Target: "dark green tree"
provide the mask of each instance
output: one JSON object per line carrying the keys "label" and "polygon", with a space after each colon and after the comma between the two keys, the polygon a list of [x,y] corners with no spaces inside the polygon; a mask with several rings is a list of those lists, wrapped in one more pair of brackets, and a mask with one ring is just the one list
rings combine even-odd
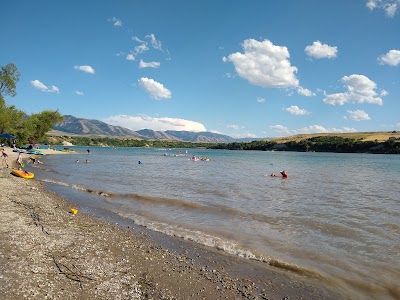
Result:
{"label": "dark green tree", "polygon": [[45,139],[46,133],[52,129],[55,124],[62,121],[64,117],[57,111],[47,110],[40,113],[30,115],[25,122],[24,130],[20,133],[24,135],[24,138],[28,140],[28,143],[35,144]]}
{"label": "dark green tree", "polygon": [[14,97],[16,94],[16,87],[18,80],[19,82],[20,75],[19,71],[18,71],[16,66],[14,64],[10,63],[10,64],[1,67],[0,74],[0,106],[4,106],[5,102],[4,98],[5,96],[9,96]]}

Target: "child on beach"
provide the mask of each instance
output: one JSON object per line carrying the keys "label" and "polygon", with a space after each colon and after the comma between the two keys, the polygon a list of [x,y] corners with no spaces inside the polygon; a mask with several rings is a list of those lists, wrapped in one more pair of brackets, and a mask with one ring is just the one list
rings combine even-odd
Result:
{"label": "child on beach", "polygon": [[21,152],[20,154],[19,152],[18,157],[16,161],[18,165],[18,169],[21,170],[22,170],[22,169],[24,166],[22,156]]}
{"label": "child on beach", "polygon": [[3,159],[2,160],[2,167],[4,163],[6,164],[7,168],[9,168],[8,161],[7,162],[8,156],[8,155],[5,151],[3,147],[1,150]]}
{"label": "child on beach", "polygon": [[37,164],[42,164],[42,162],[40,160],[33,156],[30,156],[29,158],[30,160],[26,163],[30,164],[28,163],[32,162],[32,164],[39,163]]}

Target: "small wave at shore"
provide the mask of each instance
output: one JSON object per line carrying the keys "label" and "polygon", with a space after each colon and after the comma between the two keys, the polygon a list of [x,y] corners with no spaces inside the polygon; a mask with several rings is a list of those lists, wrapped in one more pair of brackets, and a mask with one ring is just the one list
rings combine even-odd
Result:
{"label": "small wave at shore", "polygon": [[[178,237],[206,246],[217,249],[236,256],[247,259],[262,262],[281,269],[287,270],[310,277],[318,278],[322,278],[322,275],[315,271],[307,269],[303,267],[280,260],[274,257],[260,254],[253,250],[245,249],[239,246],[236,242],[218,237],[196,230],[192,230],[175,225],[147,219],[146,217],[122,212],[117,212],[120,216],[133,220],[135,224],[143,226],[154,231],[160,232],[168,235]],[[195,209],[212,210],[216,209],[225,213],[241,214],[238,210],[221,206],[215,207],[210,207],[177,199],[162,198],[136,194],[118,194],[90,189],[75,184],[49,179],[43,179],[42,181],[48,183],[68,187],[81,192],[85,192],[109,198],[117,198],[134,199],[140,201],[146,201]]]}
{"label": "small wave at shore", "polygon": [[[226,217],[237,217],[243,220],[260,222],[260,224],[267,224],[276,225],[301,223],[306,225],[310,228],[326,228],[324,223],[313,220],[303,220],[301,215],[282,216],[266,215],[241,211],[226,205],[207,202],[195,203],[179,199],[159,197],[135,193],[125,194],[92,189],[76,184],[64,182],[63,180],[43,179],[42,181],[51,184],[63,186],[77,191],[102,197],[106,203],[121,205],[112,208],[112,212],[131,220],[136,224],[167,235],[177,237],[231,254],[245,259],[257,261],[274,267],[300,275],[321,280],[353,295],[357,295],[361,291],[365,294],[371,295],[370,299],[378,298],[383,299],[397,299],[400,293],[397,287],[387,279],[383,285],[377,280],[363,281],[364,273],[351,277],[341,272],[329,275],[322,270],[314,270],[319,266],[304,267],[299,264],[289,262],[285,259],[280,259],[274,256],[279,254],[268,255],[269,251],[260,253],[252,249],[246,249],[246,244],[240,244],[226,237],[222,238],[205,230],[188,229],[188,226],[170,223],[167,219],[160,220],[135,209],[137,203],[152,210],[156,209],[170,208],[172,211],[202,212],[215,216],[219,219]],[[351,235],[352,228],[330,225],[329,232],[324,233],[345,238]],[[399,230],[396,223],[387,223],[386,227]],[[339,260],[336,265],[343,265]],[[282,222],[289,219],[291,222]],[[127,210],[127,207],[133,208]]]}

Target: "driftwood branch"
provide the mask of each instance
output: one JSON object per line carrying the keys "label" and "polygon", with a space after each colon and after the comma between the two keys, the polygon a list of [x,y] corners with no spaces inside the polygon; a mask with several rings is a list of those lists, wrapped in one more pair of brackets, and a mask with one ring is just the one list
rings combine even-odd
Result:
{"label": "driftwood branch", "polygon": [[82,291],[83,289],[83,280],[95,280],[95,278],[82,274],[78,267],[73,264],[72,263],[70,268],[65,264],[59,261],[54,255],[50,255],[59,272],[59,274],[65,275],[68,279],[78,282],[81,289]]}
{"label": "driftwood branch", "polygon": [[34,207],[25,203],[20,202],[15,200],[10,200],[13,202],[17,204],[22,206],[28,210],[29,210],[30,214],[30,215],[36,226],[40,226],[42,230],[45,234],[49,235],[49,234],[45,229],[43,225],[42,225],[40,221],[40,217],[38,213],[36,212]]}

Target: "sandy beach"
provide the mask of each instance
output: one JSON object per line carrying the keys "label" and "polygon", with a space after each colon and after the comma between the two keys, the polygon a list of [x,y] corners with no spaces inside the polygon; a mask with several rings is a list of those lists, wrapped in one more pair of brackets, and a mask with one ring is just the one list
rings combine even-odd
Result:
{"label": "sandy beach", "polygon": [[[264,264],[258,263],[232,256],[173,237],[164,237],[172,247],[162,247],[154,241],[146,231],[124,222],[108,222],[97,217],[81,213],[71,202],[43,189],[41,182],[34,179],[25,179],[11,175],[9,169],[3,167],[0,171],[0,230],[2,238],[0,245],[0,292],[3,299],[345,299],[337,291],[324,285],[320,280],[306,277]],[[9,164],[13,166],[18,154],[5,146]],[[62,154],[62,152],[40,149],[47,154]],[[71,214],[71,207],[78,210],[77,215]],[[25,160],[29,154],[23,154]]]}

